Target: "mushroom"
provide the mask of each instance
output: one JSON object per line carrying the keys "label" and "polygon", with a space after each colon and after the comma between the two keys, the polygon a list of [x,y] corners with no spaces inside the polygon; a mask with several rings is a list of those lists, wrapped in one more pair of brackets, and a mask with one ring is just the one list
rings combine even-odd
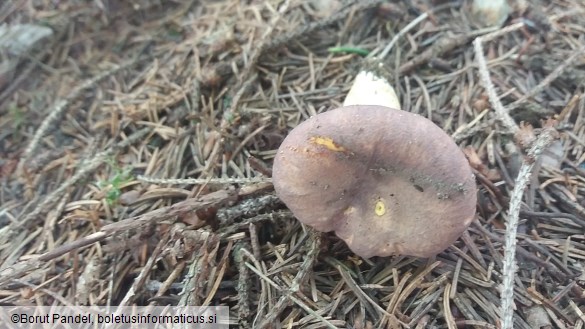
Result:
{"label": "mushroom", "polygon": [[476,203],[476,186],[474,177],[466,157],[449,135],[431,121],[420,115],[401,110],[394,90],[383,77],[382,66],[375,66],[360,72],[342,107],[315,115],[294,128],[279,147],[273,163],[273,182],[276,193],[299,221],[323,232],[334,231],[354,253],[365,258],[376,256],[404,255],[422,257],[430,257],[439,253],[454,243],[467,228],[474,218]]}
{"label": "mushroom", "polygon": [[473,22],[480,27],[499,27],[506,21],[511,11],[511,8],[506,0],[473,0],[471,7],[471,11]]}

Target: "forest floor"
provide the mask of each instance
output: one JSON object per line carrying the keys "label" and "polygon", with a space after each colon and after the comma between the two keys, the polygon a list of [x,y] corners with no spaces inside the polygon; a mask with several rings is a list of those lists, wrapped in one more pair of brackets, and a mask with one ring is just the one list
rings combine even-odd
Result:
{"label": "forest floor", "polygon": [[[504,245],[511,198],[522,164],[536,161],[520,203],[516,256],[518,268],[514,282],[514,320],[516,328],[584,328],[585,318],[585,4],[577,0],[515,2],[502,29],[477,28],[466,3],[438,1],[280,1],[133,1],[13,0],[0,4],[0,22],[10,25],[33,24],[50,28],[51,33],[19,57],[4,54],[0,75],[0,305],[227,305],[235,328],[500,328],[500,289],[504,275]],[[376,54],[389,70],[403,109],[426,116],[448,133],[467,155],[478,183],[477,217],[456,244],[429,260],[406,256],[359,258],[334,233],[320,233],[300,224],[276,196],[270,182],[271,163],[278,147],[290,130],[308,117],[340,106],[364,60]],[[520,134],[540,134],[553,129],[556,138],[541,156],[532,159]],[[481,76],[475,39],[480,37],[494,100]]]}

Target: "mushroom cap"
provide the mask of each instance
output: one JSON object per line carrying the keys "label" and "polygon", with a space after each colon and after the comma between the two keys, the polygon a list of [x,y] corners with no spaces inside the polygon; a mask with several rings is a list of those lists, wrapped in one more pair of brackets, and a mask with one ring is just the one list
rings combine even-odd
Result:
{"label": "mushroom cap", "polygon": [[467,228],[474,218],[476,206],[476,183],[467,159],[449,135],[431,121],[419,115],[382,106],[351,105],[319,114],[303,122],[293,129],[280,146],[273,163],[273,182],[276,193],[298,220],[322,232],[334,231],[355,254],[363,257],[401,255],[428,257],[438,254],[452,244]]}

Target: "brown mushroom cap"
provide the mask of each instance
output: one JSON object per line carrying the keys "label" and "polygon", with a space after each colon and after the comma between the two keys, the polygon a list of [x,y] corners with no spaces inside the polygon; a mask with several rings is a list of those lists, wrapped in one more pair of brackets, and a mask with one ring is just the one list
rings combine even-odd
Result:
{"label": "brown mushroom cap", "polygon": [[273,164],[273,181],[276,193],[300,221],[322,232],[335,231],[336,235],[343,239],[354,253],[365,258],[397,254],[424,257],[429,257],[439,253],[451,245],[466,229],[474,218],[476,203],[476,184],[468,162],[460,149],[445,132],[429,120],[419,115],[386,107],[352,105],[319,114],[298,125],[285,139],[279,149]]}

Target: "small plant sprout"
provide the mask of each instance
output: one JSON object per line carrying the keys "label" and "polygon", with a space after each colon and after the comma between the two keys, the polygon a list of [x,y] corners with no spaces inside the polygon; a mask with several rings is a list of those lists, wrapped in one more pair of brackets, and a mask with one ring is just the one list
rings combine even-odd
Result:
{"label": "small plant sprout", "polygon": [[123,185],[129,182],[133,179],[132,172],[132,168],[128,167],[123,169],[121,168],[111,160],[108,162],[114,173],[108,180],[99,181],[97,185],[100,189],[104,192],[106,201],[109,205],[113,205],[117,204],[120,197],[122,193],[122,189]]}

